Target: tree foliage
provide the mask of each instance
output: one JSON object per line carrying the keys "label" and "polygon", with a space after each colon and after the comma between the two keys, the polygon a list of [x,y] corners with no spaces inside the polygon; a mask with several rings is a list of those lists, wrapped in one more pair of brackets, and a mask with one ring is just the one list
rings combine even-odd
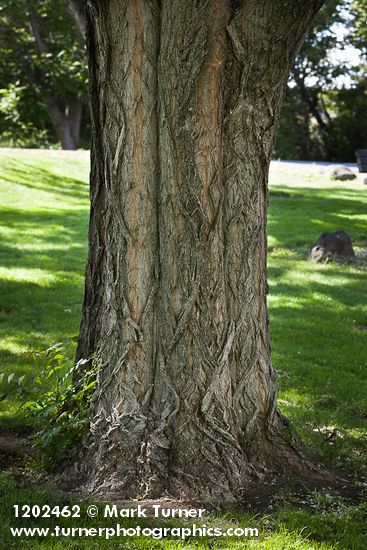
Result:
{"label": "tree foliage", "polygon": [[[25,127],[33,127],[47,132],[52,124],[60,141],[60,126],[64,123],[72,123],[73,114],[77,113],[80,118],[81,106],[86,102],[86,82],[87,78],[86,63],[83,39],[63,0],[19,0],[15,3],[11,0],[3,0],[0,9],[1,58],[0,69],[0,83],[3,108],[9,101],[10,97],[16,95],[16,109],[2,108],[1,126],[11,130],[17,129],[24,133]],[[78,136],[74,135],[74,141],[77,146]]]}
{"label": "tree foliage", "polygon": [[350,31],[350,39],[352,44],[361,51],[366,60],[367,54],[367,5],[365,0],[353,0],[351,3],[351,19],[349,23]]}
{"label": "tree foliage", "polygon": [[[87,75],[84,40],[85,24],[81,8],[82,0],[17,0],[3,0],[0,7],[0,127],[2,144],[14,146],[52,146],[57,140],[63,142],[62,132],[69,123],[81,116],[81,106],[86,107]],[[365,100],[365,73],[367,53],[367,7],[364,0],[328,0],[317,14],[294,64],[286,96],[277,141],[276,156],[283,158],[354,161],[354,149],[367,146],[367,137],[363,122],[363,104]],[[357,48],[361,55],[361,66],[352,68],[345,62],[340,62],[335,52],[342,51],[345,46]],[[81,127],[83,144],[89,147],[89,122],[85,108]],[[336,83],[342,79],[349,84],[342,91]],[[74,147],[78,145],[79,137],[75,136]]]}
{"label": "tree foliage", "polygon": [[363,122],[364,116],[365,92],[360,67],[354,67],[346,62],[341,62],[338,52],[342,52],[345,46],[359,49],[361,56],[366,54],[366,7],[363,1],[333,0],[325,3],[316,16],[307,36],[306,40],[295,61],[287,90],[286,99],[281,118],[275,155],[282,158],[339,161],[354,161],[354,150],[367,145],[367,131]]}

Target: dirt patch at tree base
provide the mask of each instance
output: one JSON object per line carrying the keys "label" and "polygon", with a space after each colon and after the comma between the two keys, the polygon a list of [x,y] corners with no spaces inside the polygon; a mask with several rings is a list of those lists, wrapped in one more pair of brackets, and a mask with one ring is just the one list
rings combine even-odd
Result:
{"label": "dirt patch at tree base", "polygon": [[120,493],[110,491],[91,495],[87,495],[78,491],[64,490],[64,495],[70,500],[89,500],[97,502],[109,502],[117,504],[119,508],[135,508],[139,505],[146,510],[149,517],[154,515],[154,505],[158,505],[163,509],[184,509],[193,508],[197,509],[204,508],[209,512],[219,512],[232,511],[236,513],[273,513],[278,507],[289,506],[296,509],[315,511],[321,506],[325,505],[329,511],[338,506],[351,506],[360,504],[366,500],[366,484],[356,479],[352,473],[339,471],[335,472],[335,479],[329,478],[324,482],[318,480],[307,483],[303,480],[290,479],[283,476],[270,476],[266,482],[255,482],[249,487],[240,492],[236,501],[224,502],[205,501],[192,499],[178,499],[170,498],[125,500]]}
{"label": "dirt patch at tree base", "polygon": [[307,483],[303,480],[291,480],[287,477],[278,476],[273,478],[271,481],[265,484],[254,484],[244,491],[235,507],[241,509],[245,509],[252,513],[257,513],[272,512],[276,508],[283,505],[291,506],[295,508],[308,509],[315,509],[315,505],[314,501],[317,494],[325,496],[325,501],[343,503],[344,506],[357,505],[363,502],[366,498],[366,487],[362,482],[355,479],[351,472],[334,472],[336,476],[335,480],[328,479],[324,482],[318,480]]}
{"label": "dirt patch at tree base", "polygon": [[34,455],[36,451],[31,446],[27,439],[11,433],[0,433],[0,470],[7,470],[15,466],[21,467],[29,458],[29,457]]}

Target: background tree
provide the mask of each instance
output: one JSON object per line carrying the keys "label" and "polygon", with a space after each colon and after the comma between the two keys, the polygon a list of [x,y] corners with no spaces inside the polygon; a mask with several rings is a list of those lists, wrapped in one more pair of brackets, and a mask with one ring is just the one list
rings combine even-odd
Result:
{"label": "background tree", "polygon": [[92,358],[99,364],[98,387],[93,401],[91,434],[82,466],[88,488],[120,490],[125,496],[174,494],[229,499],[250,480],[269,471],[308,472],[310,467],[293,448],[285,421],[277,409],[275,375],[271,366],[266,303],[266,222],[268,169],[285,86],[292,63],[320,1],[275,0],[236,2],[225,0],[186,1],[124,0],[88,1],[92,126],[91,211],[86,288],[78,357]]}
{"label": "background tree", "polygon": [[[78,146],[83,106],[86,100],[86,64],[84,50],[84,41],[77,29],[74,21],[62,0],[32,1],[20,0],[15,3],[10,0],[3,0],[0,10],[1,57],[0,70],[0,85],[2,89],[3,105],[2,127],[9,128],[9,122],[20,131],[25,131],[24,123],[29,128],[48,129],[50,119],[57,138],[64,149],[74,149]],[[16,101],[13,109],[7,109],[13,93]]]}
{"label": "background tree", "polygon": [[[86,80],[84,57],[85,21],[85,0],[61,0],[31,3],[21,0],[16,5],[8,0],[4,0],[0,9],[0,27],[4,35],[0,69],[0,127],[2,144],[20,146],[48,146],[54,141],[55,131],[52,126],[50,115],[59,129],[59,140],[63,132],[70,143],[69,118],[78,120],[80,104],[85,104]],[[367,131],[361,116],[361,109],[365,99],[365,62],[358,68],[352,68],[346,63],[340,63],[334,51],[341,52],[345,46],[352,46],[360,51],[362,57],[366,55],[366,8],[362,0],[329,0],[318,13],[294,64],[281,117],[275,155],[281,158],[309,160],[354,161],[354,150],[366,145]],[[47,45],[49,53],[39,56],[35,50],[35,41],[29,21],[29,5],[38,14],[37,18],[41,20],[43,42]],[[84,147],[89,147],[90,135],[88,112],[84,107],[81,127]],[[38,76],[37,84],[34,76],[29,79],[29,69],[33,66]],[[340,91],[340,76],[349,83]],[[49,105],[50,96],[57,109]],[[79,105],[77,109],[68,106],[75,104]]]}
{"label": "background tree", "polygon": [[78,29],[83,40],[85,40],[86,36],[86,4],[84,0],[65,0],[68,8],[70,12],[76,23]]}
{"label": "background tree", "polygon": [[[363,120],[362,107],[366,100],[363,78],[364,73],[363,68],[350,66],[347,62],[341,62],[336,52],[342,52],[345,47],[358,48],[362,56],[366,41],[363,37],[365,26],[365,7],[363,2],[351,2],[347,0],[335,0],[326,2],[315,18],[292,69],[284,107],[282,112],[275,154],[283,158],[310,160],[355,161],[354,151],[367,142],[367,130]],[[343,86],[337,84],[341,77],[345,82]]]}
{"label": "background tree", "polygon": [[365,62],[367,57],[367,27],[366,23],[367,19],[367,6],[365,0],[352,0],[351,5],[351,16],[349,20],[350,36],[350,40],[353,45],[361,51]]}

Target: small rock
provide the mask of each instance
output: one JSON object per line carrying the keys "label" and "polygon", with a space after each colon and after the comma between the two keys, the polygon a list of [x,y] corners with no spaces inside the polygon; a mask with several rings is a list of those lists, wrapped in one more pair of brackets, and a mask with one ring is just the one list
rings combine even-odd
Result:
{"label": "small rock", "polygon": [[314,244],[310,247],[309,256],[310,260],[318,262],[325,262],[333,260],[333,259],[352,262],[355,260],[355,254],[350,236],[345,231],[336,231],[329,233],[323,233]]}
{"label": "small rock", "polygon": [[331,173],[331,178],[333,179],[342,181],[347,180],[352,180],[356,178],[356,176],[351,169],[345,166],[341,165],[336,165],[338,166],[333,167]]}

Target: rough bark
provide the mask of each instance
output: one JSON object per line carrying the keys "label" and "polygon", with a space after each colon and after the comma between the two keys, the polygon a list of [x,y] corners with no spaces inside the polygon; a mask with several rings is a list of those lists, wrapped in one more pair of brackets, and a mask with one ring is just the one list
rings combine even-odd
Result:
{"label": "rough bark", "polygon": [[92,403],[92,427],[82,465],[85,483],[90,490],[114,489],[127,497],[168,494],[230,499],[254,477],[286,468],[299,472],[308,468],[284,435],[286,423],[276,407],[276,381],[271,365],[266,302],[266,223],[268,170],[278,117],[289,70],[319,1],[290,1],[168,0],[96,0],[88,3],[90,71],[93,143],[92,147],[90,245],[86,277],[86,290],[78,358],[95,356],[100,365],[98,387]]}

